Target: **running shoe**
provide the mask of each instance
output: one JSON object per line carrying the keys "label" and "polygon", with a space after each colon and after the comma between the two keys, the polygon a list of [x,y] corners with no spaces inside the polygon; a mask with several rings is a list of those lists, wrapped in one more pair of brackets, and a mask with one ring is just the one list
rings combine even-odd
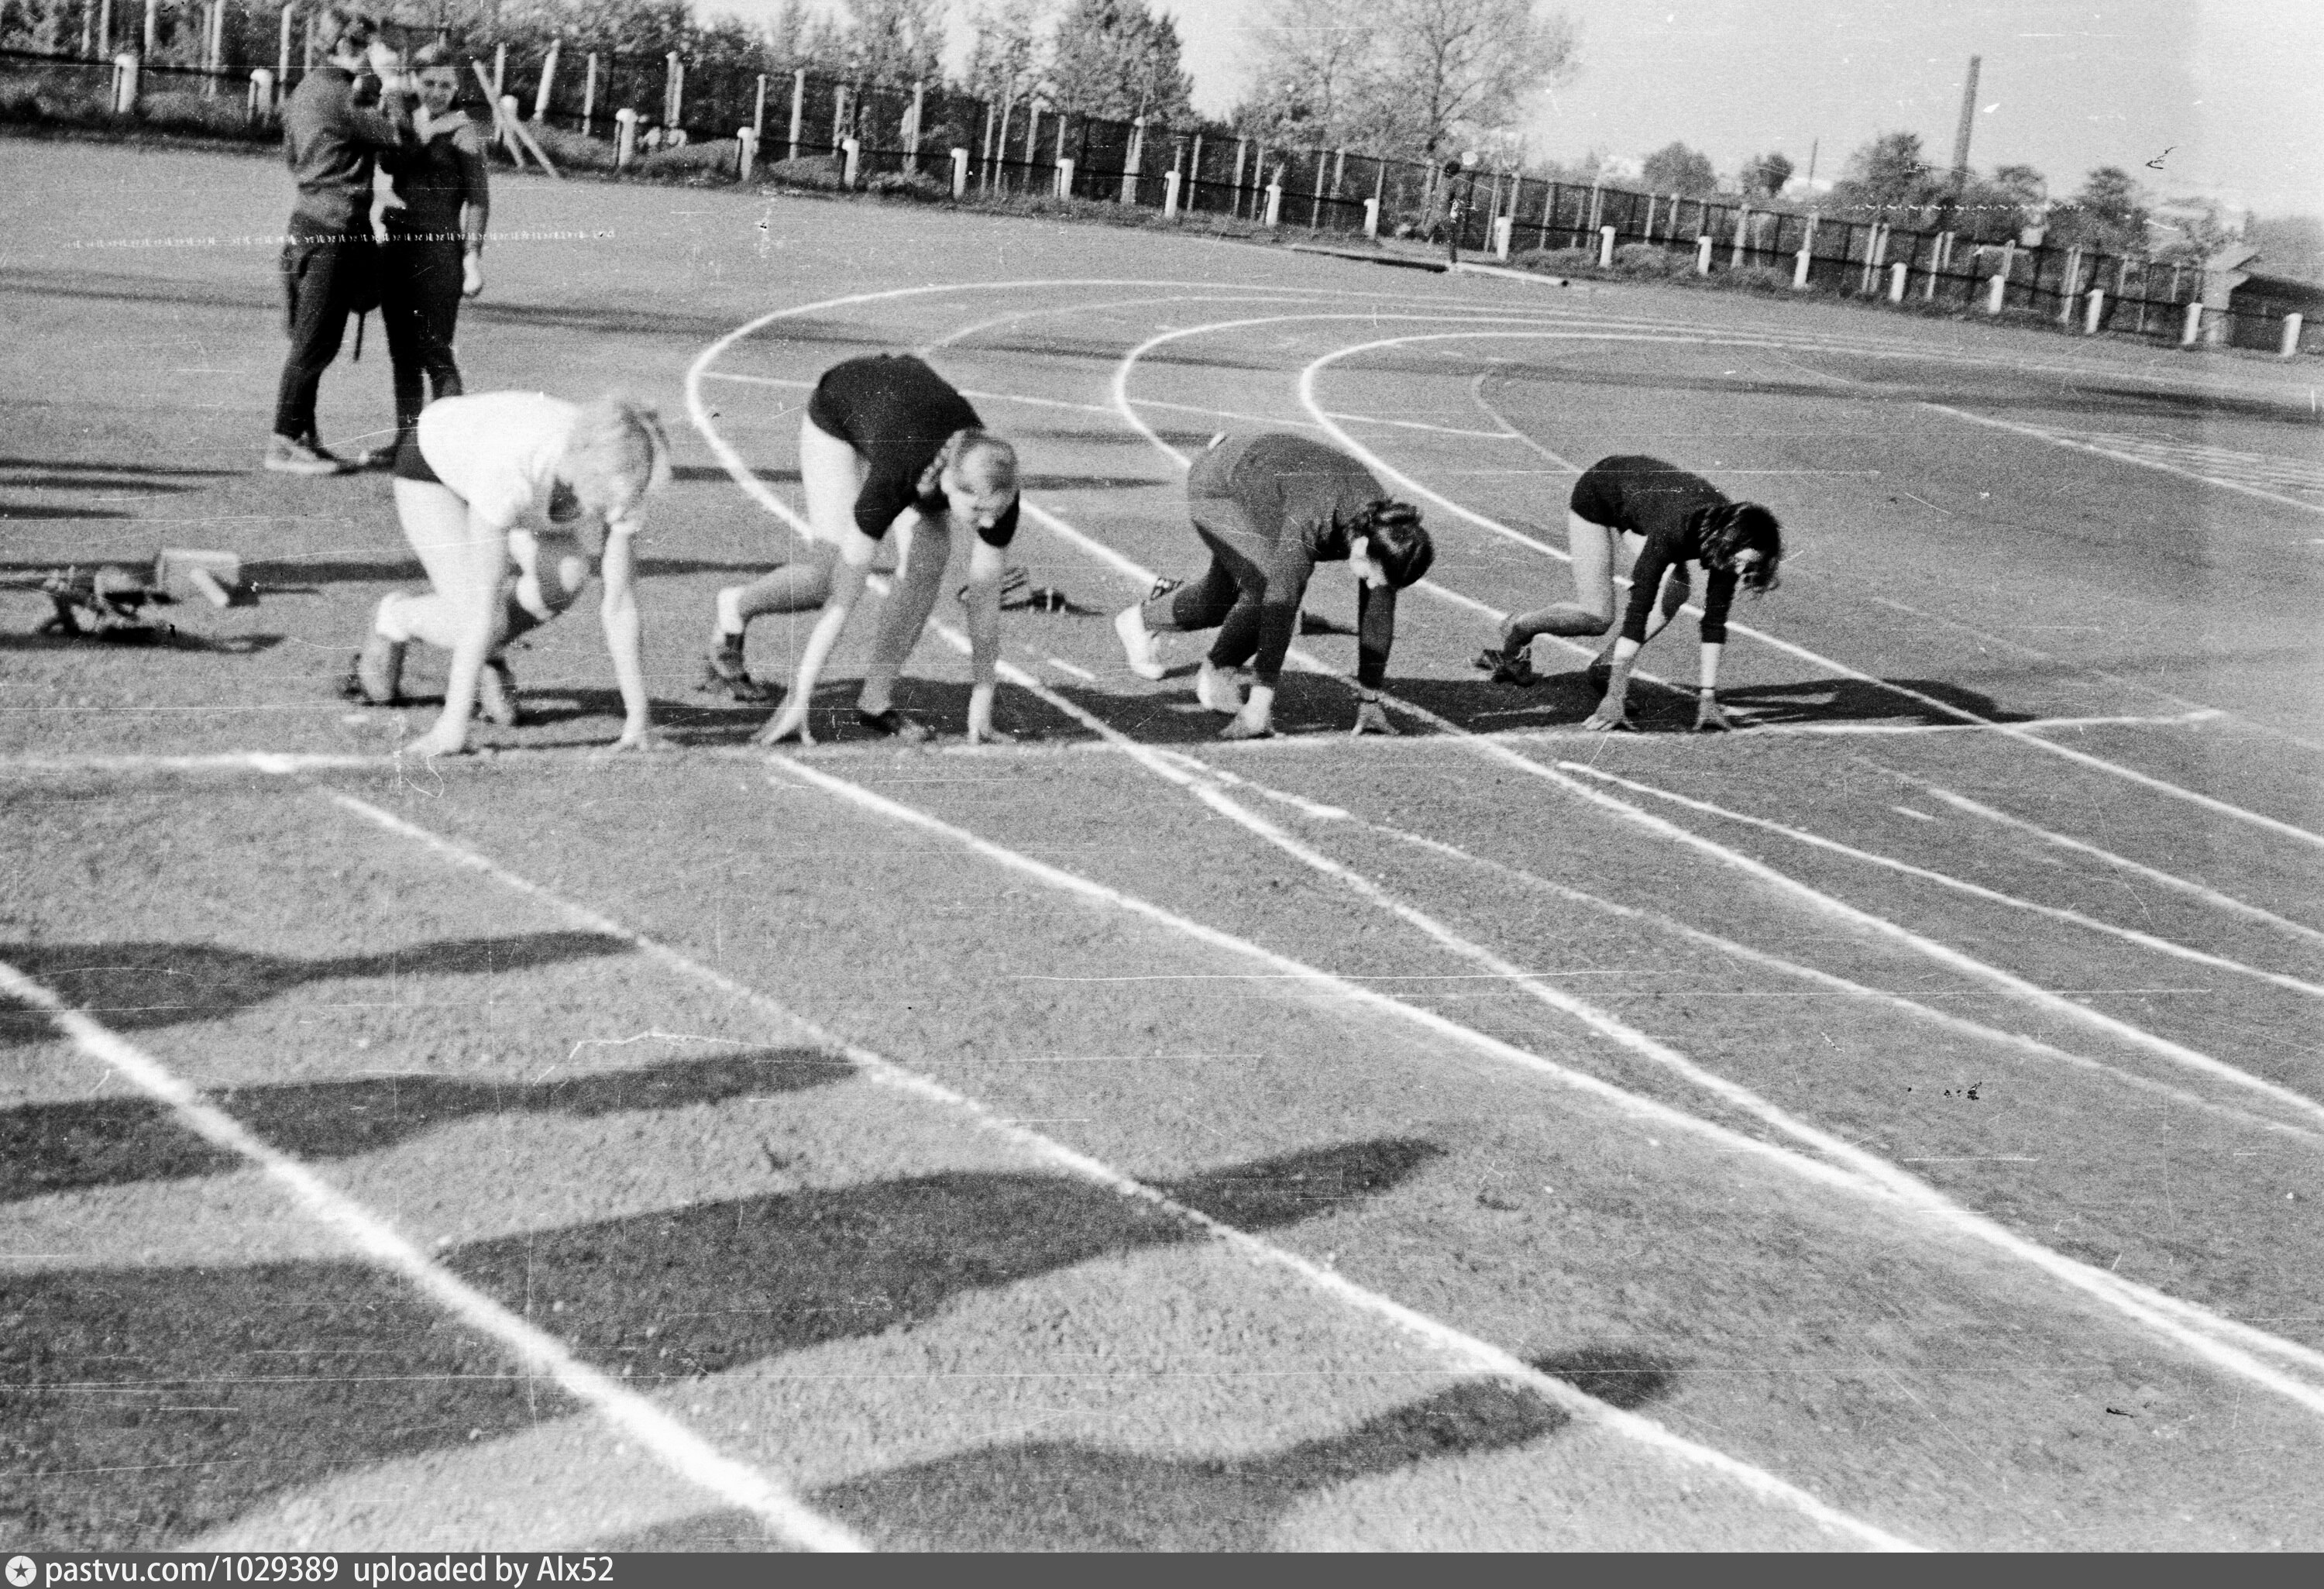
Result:
{"label": "running shoe", "polygon": [[[1028,597],[1029,579],[1027,570],[1020,566],[1005,566],[999,586],[999,605],[1005,610],[1019,609],[1030,605]],[[971,587],[964,584],[956,593],[956,600],[964,605],[967,602]]]}
{"label": "running shoe", "polygon": [[521,715],[512,676],[504,660],[495,656],[486,660],[478,676],[478,709],[487,720],[501,727],[511,728],[521,725]]}
{"label": "running shoe", "polygon": [[724,691],[736,703],[764,704],[777,699],[780,692],[753,679],[747,670],[741,636],[724,637],[708,651],[699,688],[707,691]]}
{"label": "running shoe", "polygon": [[1472,666],[1489,674],[1494,683],[1524,687],[1536,683],[1537,677],[1533,670],[1529,649],[1512,656],[1497,647],[1486,647],[1472,660]]}
{"label": "running shoe", "polygon": [[1196,697],[1201,705],[1214,712],[1230,715],[1240,714],[1246,704],[1243,690],[1230,674],[1206,665],[1196,678]]}
{"label": "running shoe", "polygon": [[264,470],[304,476],[326,476],[350,473],[357,467],[329,453],[310,439],[296,439],[277,434],[271,437],[263,464]]}
{"label": "running shoe", "polygon": [[914,745],[924,744],[934,737],[934,731],[918,720],[892,707],[877,715],[858,709],[857,716],[860,724],[880,735],[895,738],[900,744]]}
{"label": "running shoe", "polygon": [[1166,675],[1167,669],[1159,655],[1158,640],[1145,627],[1140,606],[1133,605],[1117,614],[1113,625],[1123,648],[1128,665],[1134,674],[1150,680],[1158,680]]}
{"label": "running shoe", "polygon": [[1609,663],[1602,660],[1592,661],[1585,670],[1585,677],[1589,683],[1601,697],[1609,690],[1612,669]]}
{"label": "running shoe", "polygon": [[399,702],[401,673],[405,651],[405,643],[391,641],[374,631],[352,661],[349,678],[351,698],[358,698],[373,706],[392,707]]}

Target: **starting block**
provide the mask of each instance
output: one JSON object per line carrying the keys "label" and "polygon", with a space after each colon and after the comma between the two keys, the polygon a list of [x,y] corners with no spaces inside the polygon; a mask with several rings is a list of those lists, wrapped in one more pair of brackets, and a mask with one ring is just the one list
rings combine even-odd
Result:
{"label": "starting block", "polygon": [[148,567],[69,567],[42,575],[0,581],[0,585],[36,591],[48,596],[54,611],[37,628],[41,633],[114,640],[149,640],[171,634],[173,626],[159,619],[149,609],[198,597],[217,607],[255,605],[258,592],[243,577],[241,560],[235,553],[203,549],[163,549]]}

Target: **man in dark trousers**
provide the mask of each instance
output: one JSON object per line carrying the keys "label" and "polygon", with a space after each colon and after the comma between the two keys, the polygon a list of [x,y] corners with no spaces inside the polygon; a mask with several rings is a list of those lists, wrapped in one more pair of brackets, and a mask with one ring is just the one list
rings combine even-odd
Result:
{"label": "man in dark trousers", "polygon": [[[374,155],[415,149],[420,138],[400,61],[371,15],[348,6],[332,5],[313,24],[330,60],[308,73],[284,106],[285,148],[298,190],[281,259],[290,346],[280,380],[274,425],[263,465],[269,470],[303,476],[336,475],[361,466],[324,450],[316,434],[316,404],[321,377],[338,352],[349,314],[366,310],[377,301],[377,263],[371,220]],[[356,75],[367,67],[381,79],[380,103],[374,109],[356,104]]]}

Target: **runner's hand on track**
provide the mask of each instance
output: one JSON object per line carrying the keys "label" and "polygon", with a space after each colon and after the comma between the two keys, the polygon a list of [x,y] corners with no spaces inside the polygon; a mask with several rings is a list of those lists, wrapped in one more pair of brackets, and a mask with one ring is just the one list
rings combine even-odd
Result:
{"label": "runner's hand on track", "polygon": [[465,725],[437,727],[420,738],[397,748],[397,755],[412,755],[426,759],[466,753],[469,748]]}
{"label": "runner's hand on track", "polygon": [[773,746],[794,735],[801,746],[811,746],[815,743],[807,725],[807,715],[805,707],[788,703],[752,736],[752,744],[762,746]]}
{"label": "runner's hand on track", "polygon": [[1729,732],[1736,725],[1714,697],[1703,696],[1699,697],[1694,729],[1700,733]]}
{"label": "runner's hand on track", "polygon": [[1628,717],[1625,703],[1609,701],[1601,704],[1581,725],[1588,732],[1635,732],[1634,726]]}
{"label": "runner's hand on track", "polygon": [[609,748],[609,752],[635,752],[642,753],[664,753],[675,750],[677,745],[658,730],[650,726],[641,726],[626,730],[618,740]]}
{"label": "runner's hand on track", "polygon": [[1387,716],[1381,705],[1376,700],[1360,701],[1355,722],[1351,733],[1355,735],[1373,734],[1395,736],[1401,733]]}

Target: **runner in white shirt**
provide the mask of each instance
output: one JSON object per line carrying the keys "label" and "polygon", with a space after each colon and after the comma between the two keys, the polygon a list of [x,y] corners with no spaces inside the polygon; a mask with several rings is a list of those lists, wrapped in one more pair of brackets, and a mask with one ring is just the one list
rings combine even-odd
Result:
{"label": "runner in white shirt", "polygon": [[446,397],[429,406],[398,450],[393,484],[401,524],[427,572],[431,589],[383,597],[353,672],[360,697],[380,706],[396,703],[404,648],[415,639],[451,652],[443,712],[432,730],[409,748],[422,756],[466,751],[471,716],[480,701],[487,716],[506,726],[518,720],[512,682],[500,653],[510,641],[570,607],[596,562],[604,580],[601,616],[626,716],[617,749],[652,746],[634,582],[634,541],[646,496],[669,478],[669,445],[654,410],[614,396],[580,406],[531,392]]}

